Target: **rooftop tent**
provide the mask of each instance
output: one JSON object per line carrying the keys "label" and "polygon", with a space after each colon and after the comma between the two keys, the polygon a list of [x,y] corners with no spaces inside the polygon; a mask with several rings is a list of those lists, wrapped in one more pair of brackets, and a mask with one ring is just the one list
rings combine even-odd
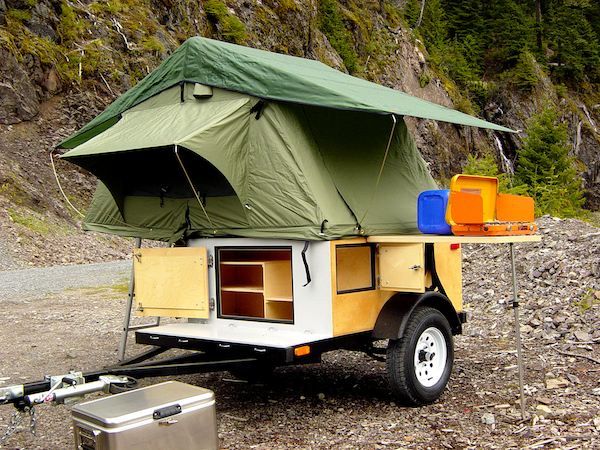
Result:
{"label": "rooftop tent", "polygon": [[436,187],[402,120],[403,114],[507,131],[503,127],[343,74],[320,63],[201,38],[191,38],[135,87],[123,95],[90,123],[58,146],[70,149],[63,157],[94,173],[101,181],[84,223],[85,229],[129,236],[172,241],[186,235],[224,235],[302,239],[330,239],[354,235],[416,232],[415,202],[419,191]]}

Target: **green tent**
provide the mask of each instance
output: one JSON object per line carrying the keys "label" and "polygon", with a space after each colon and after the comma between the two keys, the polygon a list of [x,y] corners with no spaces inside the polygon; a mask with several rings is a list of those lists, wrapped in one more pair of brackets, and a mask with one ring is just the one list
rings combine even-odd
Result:
{"label": "green tent", "polygon": [[511,130],[342,73],[315,61],[272,53],[203,38],[191,38],[140,83],[119,98],[90,123],[58,146],[70,150],[62,156],[95,174],[100,181],[83,226],[88,230],[167,241],[193,236],[216,236],[273,237],[313,240],[362,235],[416,232],[416,199],[420,191],[436,187],[401,117],[406,115],[505,131]]}

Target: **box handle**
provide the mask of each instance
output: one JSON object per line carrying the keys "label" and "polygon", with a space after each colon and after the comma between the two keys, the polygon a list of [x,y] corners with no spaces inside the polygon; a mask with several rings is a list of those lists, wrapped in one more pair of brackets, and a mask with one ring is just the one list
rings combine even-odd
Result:
{"label": "box handle", "polygon": [[178,404],[174,404],[176,405],[172,405],[162,408],[158,409],[153,412],[153,418],[154,420],[158,420],[175,415],[181,413],[182,409],[180,405]]}

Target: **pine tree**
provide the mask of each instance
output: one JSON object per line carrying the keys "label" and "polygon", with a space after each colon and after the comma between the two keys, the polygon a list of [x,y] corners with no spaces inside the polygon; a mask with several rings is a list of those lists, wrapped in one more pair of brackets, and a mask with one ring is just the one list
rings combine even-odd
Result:
{"label": "pine tree", "polygon": [[598,6],[593,6],[586,0],[555,0],[551,2],[550,11],[549,28],[550,48],[555,52],[554,62],[558,64],[555,74],[562,82],[575,81],[582,81],[586,78],[594,83],[600,81],[600,45],[593,26],[586,17],[587,12],[592,18],[597,12]]}
{"label": "pine tree", "polygon": [[527,135],[518,154],[516,174],[517,181],[528,186],[528,191],[534,198],[536,202],[536,213],[541,214],[548,214],[565,217],[576,217],[583,214],[582,208],[584,201],[580,179],[574,166],[574,158],[569,155],[569,147],[567,137],[567,124],[559,122],[558,112],[554,108],[548,107],[541,112],[531,118],[526,131]]}

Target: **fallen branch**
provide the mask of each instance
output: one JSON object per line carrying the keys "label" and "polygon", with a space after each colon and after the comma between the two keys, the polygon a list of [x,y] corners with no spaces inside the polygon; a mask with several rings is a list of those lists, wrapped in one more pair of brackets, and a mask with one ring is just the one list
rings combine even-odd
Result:
{"label": "fallen branch", "polygon": [[567,356],[583,358],[600,365],[600,360],[594,358],[590,356],[575,353],[567,352],[559,350],[554,347],[550,347],[558,353]]}
{"label": "fallen branch", "polygon": [[108,89],[113,96],[115,95],[115,94],[111,88],[109,84],[105,78],[102,74],[101,72],[100,74],[101,78]]}

